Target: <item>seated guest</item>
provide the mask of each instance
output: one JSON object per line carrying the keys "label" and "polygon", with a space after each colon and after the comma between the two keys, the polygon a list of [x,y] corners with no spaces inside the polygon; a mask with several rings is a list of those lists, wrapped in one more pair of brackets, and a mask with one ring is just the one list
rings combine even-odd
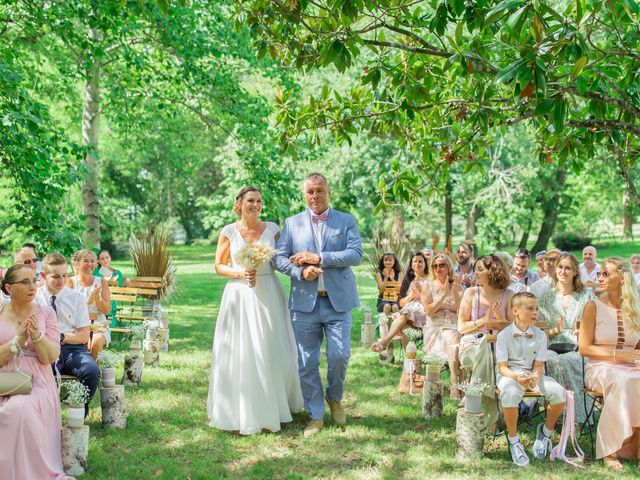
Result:
{"label": "seated guest", "polygon": [[[503,251],[499,251],[494,254],[502,260],[506,267],[508,272],[512,272],[514,264],[514,260],[512,256],[508,253]],[[524,284],[512,279],[512,280],[508,288],[515,293],[524,292],[527,288]]]}
{"label": "seated guest", "polygon": [[580,354],[588,358],[585,374],[585,383],[588,388],[604,394],[604,403],[598,424],[596,440],[596,458],[602,458],[608,466],[615,470],[622,471],[623,467],[618,458],[638,458],[638,431],[640,427],[640,410],[638,402],[640,395],[640,314],[640,304],[637,285],[628,262],[619,257],[610,257],[603,262],[598,276],[600,290],[604,293],[600,298],[589,301],[585,306],[580,324],[579,343]]}
{"label": "seated guest", "polygon": [[633,254],[631,258],[631,267],[633,272],[635,276],[636,282],[640,284],[640,254]]}
{"label": "seated guest", "polygon": [[[397,313],[393,315],[394,319],[387,334],[378,342],[372,344],[371,349],[377,352],[381,352],[387,348],[395,336],[408,326],[421,329],[427,319],[421,299],[421,294],[423,286],[428,280],[428,269],[425,256],[420,252],[416,252],[413,256],[404,276],[399,295],[399,305],[401,308]],[[403,345],[406,340],[403,337]]]}
{"label": "seated guest", "polygon": [[93,322],[92,328],[93,332],[90,336],[89,346],[92,356],[96,358],[101,350],[110,343],[110,333],[109,322],[106,317],[110,312],[111,308],[110,291],[106,279],[94,276],[93,272],[96,264],[96,256],[92,251],[84,249],[75,253],[73,257],[73,265],[76,275],[67,281],[67,286],[83,295],[87,303],[90,317]]}
{"label": "seated guest", "polygon": [[61,416],[58,389],[50,366],[59,355],[58,328],[54,311],[48,306],[39,306],[33,302],[37,289],[34,271],[28,265],[15,265],[8,269],[2,284],[2,291],[11,298],[11,302],[0,307],[0,373],[19,372],[31,375],[31,393],[0,396],[0,429],[3,439],[0,454],[1,478],[9,480],[38,479],[70,479],[64,474],[61,456]]}
{"label": "seated guest", "polygon": [[534,458],[545,459],[552,447],[551,435],[565,407],[566,390],[551,377],[544,375],[544,364],[547,358],[547,341],[545,333],[535,326],[538,310],[536,297],[527,291],[513,295],[512,310],[515,320],[498,334],[496,344],[496,359],[498,366],[497,386],[507,428],[509,448],[513,462],[518,466],[523,467],[529,465],[529,459],[517,434],[517,427],[519,406],[526,390],[540,390],[548,404],[545,422],[538,425],[533,451]]}
{"label": "seated guest", "polygon": [[[463,291],[460,283],[454,283],[455,276],[453,272],[453,264],[448,254],[438,253],[432,259],[429,271],[430,281],[424,285],[422,293],[422,303],[427,316],[425,325],[423,327],[423,348],[426,353],[430,352],[446,354],[448,358],[451,377],[451,385],[456,385],[461,377],[458,353],[458,345],[460,341],[460,336],[457,330],[457,315]],[[460,392],[452,386],[450,395],[454,398],[460,398]]]}
{"label": "seated guest", "polygon": [[511,272],[512,280],[523,284],[525,288],[525,291],[529,291],[531,285],[539,279],[538,275],[535,271],[528,269],[531,262],[530,253],[526,248],[518,248],[515,253],[514,258],[512,271]]}
{"label": "seated guest", "polygon": [[473,285],[473,275],[474,253],[473,246],[469,243],[463,242],[460,243],[456,252],[456,256],[457,264],[454,271],[456,277],[456,281],[465,289]]}
{"label": "seated guest", "polygon": [[33,270],[37,281],[40,281],[40,275],[38,271],[38,259],[34,249],[30,247],[22,247],[17,250],[14,256],[14,264],[17,265],[22,264],[26,265]]}
{"label": "seated guest", "polygon": [[24,244],[23,243],[22,247],[27,247],[32,249],[33,250],[36,257],[38,259],[36,263],[36,277],[39,281],[40,279],[40,274],[42,270],[42,263],[39,259],[39,256],[37,255],[35,243],[28,242]]}
{"label": "seated guest", "polygon": [[597,273],[600,271],[600,264],[596,263],[597,252],[595,247],[591,246],[588,246],[583,249],[582,255],[583,261],[580,266],[581,279],[586,288],[595,289],[598,285]]}
{"label": "seated guest", "polygon": [[541,279],[547,276],[546,262],[545,261],[546,250],[541,250],[535,254],[536,266],[536,267],[538,271],[539,279]]}
{"label": "seated guest", "polygon": [[[118,287],[124,287],[124,277],[121,271],[111,266],[111,257],[109,251],[102,249],[98,255],[98,263],[94,270],[93,275],[100,278],[105,278],[108,280],[115,280]],[[117,324],[116,316],[117,308],[117,302],[111,299],[111,308],[109,316],[111,319],[111,326],[116,326]]]}
{"label": "seated guest", "polygon": [[559,258],[555,267],[555,273],[552,277],[552,288],[542,295],[539,299],[539,318],[549,324],[548,359],[546,365],[548,374],[555,379],[568,390],[575,392],[575,417],[578,422],[584,422],[586,416],[582,388],[582,358],[577,351],[577,331],[584,306],[588,301],[595,298],[592,292],[585,289],[580,279],[578,259],[572,253],[564,253]]}
{"label": "seated guest", "polygon": [[555,263],[559,257],[563,253],[560,249],[554,248],[547,251],[545,255],[545,263],[547,274],[545,277],[541,278],[532,284],[529,291],[539,298],[543,293],[552,288],[552,280],[551,276],[554,274],[555,268]]}
{"label": "seated guest", "polygon": [[43,273],[44,283],[38,290],[36,297],[36,302],[41,305],[51,306],[55,311],[59,329],[60,355],[58,366],[59,371],[63,374],[76,376],[89,389],[89,398],[85,406],[85,417],[88,413],[90,401],[96,391],[100,376],[99,368],[87,348],[91,323],[89,317],[86,301],[82,295],[66,287],[68,268],[65,257],[57,253],[50,253],[43,258]]}
{"label": "seated guest", "polygon": [[434,252],[432,248],[428,247],[424,247],[420,250],[423,255],[424,255],[426,260],[427,260],[427,265],[430,265],[432,256],[433,256]]}
{"label": "seated guest", "polygon": [[377,304],[377,311],[389,315],[398,311],[398,304],[397,297],[395,300],[383,298],[389,282],[402,282],[402,275],[400,265],[395,255],[391,252],[385,252],[379,261],[378,270],[376,277],[376,282],[378,287],[379,293]]}
{"label": "seated guest", "polygon": [[458,331],[462,336],[460,344],[460,359],[462,366],[472,370],[471,381],[479,381],[487,385],[482,398],[483,407],[485,411],[485,424],[493,428],[498,417],[495,399],[494,384],[494,369],[493,358],[487,336],[492,330],[486,325],[490,321],[512,321],[514,317],[511,308],[511,301],[513,294],[507,287],[510,283],[510,278],[505,265],[496,255],[490,254],[479,257],[476,261],[474,267],[474,275],[477,286],[467,289],[463,295],[458,317]]}

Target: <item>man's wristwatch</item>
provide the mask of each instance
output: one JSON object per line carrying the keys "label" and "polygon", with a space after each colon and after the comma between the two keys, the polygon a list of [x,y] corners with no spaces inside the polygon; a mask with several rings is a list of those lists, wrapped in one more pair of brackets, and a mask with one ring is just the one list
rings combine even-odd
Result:
{"label": "man's wristwatch", "polygon": [[60,343],[61,345],[65,343],[65,335],[66,334],[62,333],[60,335]]}

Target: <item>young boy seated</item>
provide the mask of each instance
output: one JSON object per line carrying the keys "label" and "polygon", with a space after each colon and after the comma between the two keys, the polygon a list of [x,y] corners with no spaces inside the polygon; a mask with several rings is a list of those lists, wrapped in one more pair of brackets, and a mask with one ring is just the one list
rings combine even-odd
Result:
{"label": "young boy seated", "polygon": [[536,297],[528,291],[514,294],[512,301],[512,310],[516,320],[498,334],[496,344],[496,357],[498,364],[497,386],[507,428],[510,452],[514,463],[522,467],[529,465],[529,459],[517,434],[518,408],[526,390],[539,391],[548,403],[546,421],[538,426],[536,438],[533,448],[533,456],[538,459],[544,459],[552,448],[551,435],[557,421],[565,408],[566,390],[552,378],[544,375],[544,363],[547,359],[547,339],[545,333],[535,326],[538,313],[538,305]]}

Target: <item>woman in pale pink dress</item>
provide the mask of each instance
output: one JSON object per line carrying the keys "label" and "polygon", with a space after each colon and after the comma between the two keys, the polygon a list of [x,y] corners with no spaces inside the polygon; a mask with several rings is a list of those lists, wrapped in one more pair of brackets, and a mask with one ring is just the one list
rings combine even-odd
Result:
{"label": "woman in pale pink dress", "polygon": [[586,303],[583,312],[579,334],[579,353],[588,358],[585,375],[586,387],[604,394],[604,404],[598,424],[596,443],[596,457],[604,459],[606,464],[618,472],[624,469],[618,458],[638,459],[638,439],[640,428],[640,349],[640,306],[636,281],[627,261],[619,257],[610,257],[602,263],[598,278],[603,297]]}
{"label": "woman in pale pink dress", "polygon": [[0,429],[2,440],[0,451],[0,477],[5,480],[51,480],[71,479],[63,471],[61,456],[61,420],[58,390],[50,367],[59,355],[59,332],[55,313],[52,308],[39,306],[34,303],[36,288],[35,272],[26,265],[16,265],[9,269],[2,284],[2,291],[11,297],[11,303],[0,306],[0,372],[21,372],[32,375],[32,392],[26,395],[0,396]]}

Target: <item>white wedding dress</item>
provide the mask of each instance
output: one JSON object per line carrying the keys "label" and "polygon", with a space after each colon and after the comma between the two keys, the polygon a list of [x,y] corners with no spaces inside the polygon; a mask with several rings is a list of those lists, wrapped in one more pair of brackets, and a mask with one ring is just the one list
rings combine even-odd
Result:
{"label": "white wedding dress", "polygon": [[[292,421],[291,412],[302,411],[303,401],[298,374],[296,349],[287,301],[283,288],[269,262],[258,267],[255,288],[250,288],[244,279],[230,279],[224,289],[215,329],[207,409],[210,426],[224,430],[237,431],[245,435],[257,433],[264,429],[278,431],[283,423]],[[221,233],[230,240],[231,267],[242,270],[235,260],[237,253],[246,244],[235,223],[224,227]],[[259,242],[274,247],[278,228],[274,223],[268,222]]]}

